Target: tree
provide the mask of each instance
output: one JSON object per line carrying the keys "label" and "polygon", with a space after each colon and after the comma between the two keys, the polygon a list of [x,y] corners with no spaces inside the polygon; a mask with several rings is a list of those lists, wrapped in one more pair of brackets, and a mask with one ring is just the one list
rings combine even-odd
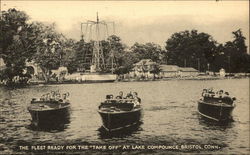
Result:
{"label": "tree", "polygon": [[157,65],[154,65],[152,70],[149,72],[152,73],[154,75],[153,78],[154,79],[155,79],[155,75],[160,73],[161,70],[159,65],[155,64]]}
{"label": "tree", "polygon": [[234,44],[237,51],[243,53],[247,53],[247,47],[245,43],[245,39],[246,39],[243,35],[241,29],[239,29],[231,33],[234,35],[233,45]]}
{"label": "tree", "polygon": [[160,59],[163,53],[163,51],[160,46],[160,45],[153,43],[140,44],[136,42],[131,48],[131,51],[138,54],[139,58],[141,59],[139,60],[144,59],[150,59],[154,61],[155,62],[159,62],[162,60]]}
{"label": "tree", "polygon": [[213,62],[212,70],[216,72],[217,72],[221,69],[224,68],[222,69],[226,69],[227,72],[228,70],[228,59],[224,52],[225,52],[225,48],[223,44],[219,44],[217,47],[214,61]]}
{"label": "tree", "polygon": [[175,33],[166,41],[166,45],[165,47],[167,51],[168,63],[170,64],[187,67],[187,66],[192,67],[198,69],[198,63],[200,63],[200,67],[201,71],[203,71],[207,70],[207,64],[212,64],[215,58],[217,43],[209,34],[204,33],[200,33],[196,30],[189,31],[185,30],[187,31],[183,31],[176,33]]}
{"label": "tree", "polygon": [[232,32],[234,40],[226,42],[223,49],[223,59],[224,65],[222,65],[226,68],[227,72],[233,72],[231,73],[242,72],[249,72],[250,61],[249,58],[250,57],[248,53],[247,52],[247,47],[245,44],[245,38],[242,33],[240,29],[239,30]]}
{"label": "tree", "polygon": [[[5,70],[2,72],[1,79],[7,81],[7,84],[11,84],[16,82],[19,83],[23,83],[27,82],[27,78],[31,76],[24,72],[25,66],[26,61],[30,61],[33,54],[36,52],[34,43],[34,39],[37,35],[32,26],[27,23],[29,18],[25,12],[14,9],[10,9],[7,11],[2,11],[2,18],[0,22],[1,29],[0,46],[0,57],[3,58],[4,62],[6,66]],[[22,79],[26,79],[23,82]],[[14,78],[19,77],[21,78]]]}
{"label": "tree", "polygon": [[61,65],[63,53],[63,36],[55,31],[54,23],[53,25],[45,25],[41,23],[35,22],[37,23],[32,23],[32,25],[38,34],[35,40],[36,49],[36,53],[32,57],[35,62],[39,65],[42,70],[44,78],[46,82],[49,82],[51,74],[51,69],[56,69]]}
{"label": "tree", "polygon": [[76,46],[77,44],[75,40],[71,39],[69,39],[65,38],[65,40],[62,45],[63,47],[63,53],[62,58],[61,65],[67,67],[69,73],[73,73],[73,72],[77,71],[78,65],[77,61],[76,60],[77,56],[76,58]]}
{"label": "tree", "polygon": [[129,51],[125,51],[127,52],[124,52],[122,59],[121,66],[117,67],[115,71],[115,73],[119,75],[120,74],[124,74],[129,73],[129,72],[134,66],[132,65],[140,60],[139,57],[140,56],[136,53]]}

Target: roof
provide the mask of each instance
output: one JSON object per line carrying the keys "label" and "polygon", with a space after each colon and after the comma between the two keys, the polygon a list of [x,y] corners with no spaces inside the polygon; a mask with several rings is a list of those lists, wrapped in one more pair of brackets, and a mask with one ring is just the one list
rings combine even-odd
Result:
{"label": "roof", "polygon": [[143,59],[133,65],[137,66],[148,65],[153,65],[157,63],[155,62],[154,62],[150,59]]}
{"label": "roof", "polygon": [[179,69],[179,67],[175,65],[160,65],[160,70],[164,72],[177,72]]}
{"label": "roof", "polygon": [[185,72],[197,72],[199,71],[191,67],[179,67],[180,71]]}

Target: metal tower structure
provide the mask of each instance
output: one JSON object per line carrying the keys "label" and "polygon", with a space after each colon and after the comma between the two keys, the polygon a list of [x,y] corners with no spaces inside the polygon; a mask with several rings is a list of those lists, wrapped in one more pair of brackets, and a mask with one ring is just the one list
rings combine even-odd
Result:
{"label": "metal tower structure", "polygon": [[[90,68],[90,72],[97,72],[101,71],[106,68],[103,51],[101,40],[105,40],[109,35],[109,24],[112,24],[113,28],[113,35],[115,32],[115,23],[113,22],[100,21],[98,15],[98,11],[96,21],[87,20],[89,21],[82,23],[81,22],[81,26],[82,38],[85,37],[85,40],[91,42],[93,42],[93,49],[92,53],[86,53],[85,56],[85,62],[91,64],[89,70]],[[112,69],[113,67],[113,57],[114,55],[112,51],[111,52]],[[89,59],[90,55],[93,58]],[[84,29],[85,26],[85,31]]]}

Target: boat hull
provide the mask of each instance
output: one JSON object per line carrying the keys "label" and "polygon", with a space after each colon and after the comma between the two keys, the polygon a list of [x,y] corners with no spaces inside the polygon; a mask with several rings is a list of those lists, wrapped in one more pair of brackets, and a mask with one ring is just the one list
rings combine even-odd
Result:
{"label": "boat hull", "polygon": [[111,112],[105,112],[101,110],[98,111],[102,119],[103,125],[104,128],[108,131],[114,131],[122,129],[128,127],[132,126],[140,122],[141,121],[142,113],[142,109],[140,108],[136,109],[131,110],[133,111],[129,111]]}
{"label": "boat hull", "polygon": [[232,120],[232,112],[235,106],[231,105],[227,105],[223,103],[209,103],[202,101],[198,101],[198,111],[200,115],[211,120],[217,121],[219,122],[228,121]]}
{"label": "boat hull", "polygon": [[69,106],[65,107],[63,107],[58,109],[48,110],[39,111],[30,109],[28,109],[32,118],[32,124],[38,126],[55,126],[53,125],[64,123],[69,121]]}

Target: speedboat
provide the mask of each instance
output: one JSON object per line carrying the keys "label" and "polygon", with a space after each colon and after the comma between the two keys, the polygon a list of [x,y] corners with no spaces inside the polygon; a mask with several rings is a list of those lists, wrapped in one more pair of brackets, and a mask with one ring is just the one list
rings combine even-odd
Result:
{"label": "speedboat", "polygon": [[103,124],[103,128],[110,132],[110,131],[114,131],[126,128],[137,124],[141,121],[142,113],[142,109],[141,104],[138,100],[133,98],[119,99],[113,99],[109,97],[106,97],[106,99],[103,103],[102,101],[99,107],[98,111],[102,119]]}
{"label": "speedboat", "polygon": [[63,121],[69,117],[69,113],[70,103],[68,99],[69,95],[69,93],[66,93],[61,95],[60,93],[52,91],[52,92],[41,96],[41,98],[33,98],[30,104],[27,108],[31,115],[32,119],[32,124],[36,126],[40,126],[54,124],[58,123]]}
{"label": "speedboat", "polygon": [[204,89],[202,94],[202,98],[198,101],[198,111],[200,115],[211,120],[213,120],[219,122],[223,122],[233,120],[232,117],[232,112],[236,105],[234,102],[236,99],[235,97],[230,97],[228,92],[223,93],[225,92],[222,90],[221,90],[217,92],[216,93],[211,90],[213,89]]}

